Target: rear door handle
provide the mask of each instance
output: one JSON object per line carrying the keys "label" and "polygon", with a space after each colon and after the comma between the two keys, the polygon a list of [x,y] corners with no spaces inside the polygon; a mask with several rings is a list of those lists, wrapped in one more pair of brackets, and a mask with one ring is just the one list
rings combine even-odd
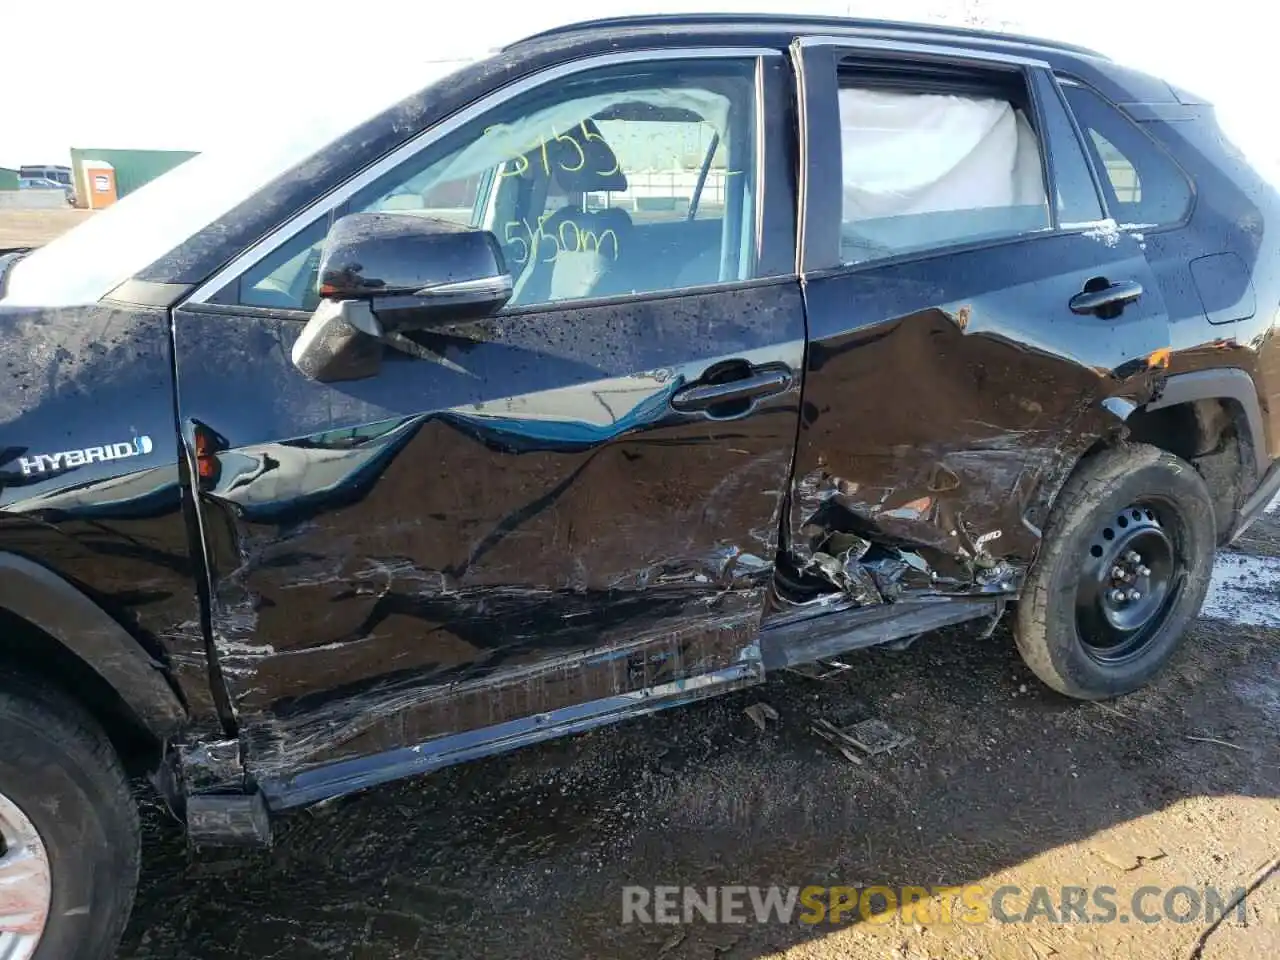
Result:
{"label": "rear door handle", "polygon": [[1116,315],[1123,306],[1141,297],[1144,291],[1142,285],[1135,281],[1127,280],[1115,282],[1099,290],[1087,290],[1073,296],[1069,302],[1069,307],[1073,313],[1084,315],[1098,314],[1102,312]]}
{"label": "rear door handle", "polygon": [[696,383],[681,389],[672,395],[670,402],[671,407],[680,412],[704,411],[723,404],[744,400],[753,400],[783,392],[791,386],[792,378],[790,374],[779,370],[770,370],[756,373],[743,378],[721,383],[704,384]]}

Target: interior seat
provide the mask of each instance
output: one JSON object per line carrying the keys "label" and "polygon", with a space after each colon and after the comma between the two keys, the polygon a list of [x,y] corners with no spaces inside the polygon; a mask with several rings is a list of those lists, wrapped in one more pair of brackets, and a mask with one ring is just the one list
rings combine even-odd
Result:
{"label": "interior seat", "polygon": [[[542,223],[541,236],[555,239],[557,247],[544,240],[535,244],[531,255],[535,260],[516,282],[512,302],[515,306],[599,295],[605,277],[615,269],[626,248],[624,234],[630,234],[631,220],[625,211],[608,209],[590,214],[575,204],[563,207]],[[591,125],[587,128],[597,135],[588,138],[575,137],[582,154],[561,140],[547,142],[548,158],[556,191],[559,195],[582,196],[588,193],[626,191],[627,181],[612,150]],[[612,237],[601,243],[607,231],[612,231]],[[546,257],[554,249],[558,250],[553,258]]]}

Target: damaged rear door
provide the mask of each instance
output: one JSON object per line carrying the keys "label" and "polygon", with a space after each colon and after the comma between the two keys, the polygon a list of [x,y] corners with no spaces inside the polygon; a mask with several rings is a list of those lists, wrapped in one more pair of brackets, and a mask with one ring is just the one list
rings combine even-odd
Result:
{"label": "damaged rear door", "polygon": [[[805,333],[795,259],[786,57],[779,51],[688,49],[602,56],[557,68],[504,88],[389,156],[231,264],[175,312],[180,415],[199,482],[202,532],[211,570],[211,629],[240,730],[248,772],[277,807],[300,803],[756,679],[761,671],[755,639],[774,562],[794,451]],[[346,212],[413,212],[491,230],[502,246],[516,294],[494,318],[435,328],[384,352],[380,373],[366,379],[324,384],[306,378],[290,364],[290,348],[317,301],[315,266],[328,225]]]}
{"label": "damaged rear door", "polygon": [[792,51],[801,79],[805,154],[803,262],[810,341],[790,529],[790,558],[796,567],[853,592],[863,604],[932,593],[1011,592],[1037,546],[1049,504],[1080,456],[1098,439],[1119,429],[1128,411],[1150,398],[1169,353],[1169,319],[1143,250],[1108,218],[1071,118],[1047,65],[1023,58],[902,43],[813,38],[796,41]]}

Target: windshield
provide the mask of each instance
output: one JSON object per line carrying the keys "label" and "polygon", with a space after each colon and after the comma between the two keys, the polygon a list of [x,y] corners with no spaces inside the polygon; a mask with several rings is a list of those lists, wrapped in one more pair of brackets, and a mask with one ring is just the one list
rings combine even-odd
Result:
{"label": "windshield", "polygon": [[413,88],[386,86],[336,107],[331,103],[315,103],[310,114],[299,106],[282,126],[276,113],[255,125],[250,121],[238,123],[224,143],[185,162],[16,263],[10,271],[0,304],[20,306],[63,306],[92,303],[239,204],[262,187],[350,129],[413,92],[471,62],[463,58],[431,62],[413,78]]}

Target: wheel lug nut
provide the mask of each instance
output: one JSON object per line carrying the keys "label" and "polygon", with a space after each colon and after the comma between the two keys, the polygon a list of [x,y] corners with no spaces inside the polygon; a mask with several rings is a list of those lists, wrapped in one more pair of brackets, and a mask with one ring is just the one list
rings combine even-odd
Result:
{"label": "wheel lug nut", "polygon": [[1130,590],[1128,596],[1129,599],[1135,601],[1140,600],[1142,596],[1140,592],[1136,590]]}
{"label": "wheel lug nut", "polygon": [[1126,592],[1117,589],[1110,592],[1110,598],[1112,601],[1117,603],[1124,602],[1126,598]]}
{"label": "wheel lug nut", "polygon": [[1150,575],[1151,571],[1148,567],[1140,565],[1137,569],[1137,573],[1141,576],[1145,577]]}
{"label": "wheel lug nut", "polygon": [[1122,579],[1126,573],[1121,566],[1114,566],[1111,571],[1111,576],[1115,579]]}
{"label": "wheel lug nut", "polygon": [[1142,557],[1135,551],[1128,551],[1125,557],[1130,563],[1139,563],[1142,561]]}

